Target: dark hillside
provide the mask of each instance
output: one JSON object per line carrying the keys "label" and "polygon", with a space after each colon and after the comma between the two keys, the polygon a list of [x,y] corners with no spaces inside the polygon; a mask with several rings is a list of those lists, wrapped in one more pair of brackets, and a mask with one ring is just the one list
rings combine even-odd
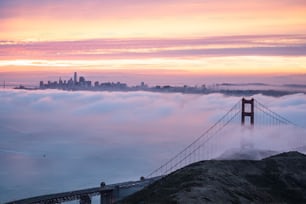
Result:
{"label": "dark hillside", "polygon": [[212,160],[195,163],[176,171],[153,184],[120,202],[121,203],[131,203],[135,204],[139,203],[205,203],[209,202],[216,203],[306,203],[306,155],[296,152],[289,152],[280,154],[257,161],[251,160]]}

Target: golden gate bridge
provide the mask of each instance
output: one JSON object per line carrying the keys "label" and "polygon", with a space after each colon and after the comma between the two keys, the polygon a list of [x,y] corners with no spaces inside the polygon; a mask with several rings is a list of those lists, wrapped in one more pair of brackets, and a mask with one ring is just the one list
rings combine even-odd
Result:
{"label": "golden gate bridge", "polygon": [[[266,130],[273,128],[280,130],[291,129],[289,128],[305,130],[305,128],[297,125],[274,111],[273,111],[257,100],[253,99],[248,100],[244,98],[241,99],[227,112],[216,122],[185,148],[160,166],[156,169],[149,173],[146,177],[142,177],[140,181],[119,183],[117,184],[106,185],[102,182],[100,187],[54,194],[40,196],[14,201],[8,203],[59,203],[67,201],[78,200],[82,203],[91,203],[91,197],[93,196],[100,195],[100,204],[110,204],[140,190],[146,186],[167,175],[183,167],[196,162],[204,160],[214,159],[216,158],[225,151],[220,145],[225,138],[230,134],[234,134],[233,130],[237,129],[237,124],[243,133],[251,133],[255,131],[255,129],[263,130],[262,133]],[[306,141],[302,134],[299,134],[294,140],[294,142],[287,145],[279,151],[287,151],[294,150],[301,147],[306,147]],[[254,137],[256,137],[256,135],[249,134]],[[290,137],[295,137],[295,135],[290,135]]]}
{"label": "golden gate bridge", "polygon": [[[256,128],[267,128],[276,127],[280,128],[289,127],[302,128],[275,112],[271,110],[263,104],[254,99],[247,100],[243,98],[242,100],[237,102],[227,113],[185,148],[169,160],[146,176],[150,177],[166,175],[189,164],[203,160],[207,160],[215,158],[225,149],[219,149],[218,144],[233,128],[237,128],[237,124],[241,124],[242,129],[251,129],[252,132],[255,127],[256,122]],[[306,142],[299,138],[297,142],[299,146],[306,145]],[[289,148],[288,150],[296,148],[298,146]]]}

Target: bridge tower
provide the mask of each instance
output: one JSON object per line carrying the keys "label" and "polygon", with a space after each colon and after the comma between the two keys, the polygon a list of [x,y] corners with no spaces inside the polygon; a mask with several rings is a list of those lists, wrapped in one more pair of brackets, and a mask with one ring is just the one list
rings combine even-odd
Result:
{"label": "bridge tower", "polygon": [[[250,123],[252,127],[254,124],[254,100],[253,98],[249,100],[248,100],[244,98],[242,98],[242,103],[241,120],[241,124],[244,125],[245,125],[246,119],[246,117],[249,117],[250,119]],[[246,110],[246,105],[250,105],[250,106],[249,110]]]}

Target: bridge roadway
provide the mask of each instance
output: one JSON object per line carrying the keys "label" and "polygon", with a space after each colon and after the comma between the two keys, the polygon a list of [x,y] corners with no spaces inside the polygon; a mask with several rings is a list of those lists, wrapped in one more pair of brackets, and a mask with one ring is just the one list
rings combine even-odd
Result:
{"label": "bridge roadway", "polygon": [[161,178],[160,176],[156,177],[145,179],[138,181],[132,181],[114,184],[106,185],[101,185],[101,187],[97,187],[79,190],[52,194],[33,197],[14,201],[9,202],[6,204],[49,204],[60,203],[70,201],[79,200],[81,204],[91,204],[91,197],[100,195],[100,204],[110,204],[122,199],[140,190]]}

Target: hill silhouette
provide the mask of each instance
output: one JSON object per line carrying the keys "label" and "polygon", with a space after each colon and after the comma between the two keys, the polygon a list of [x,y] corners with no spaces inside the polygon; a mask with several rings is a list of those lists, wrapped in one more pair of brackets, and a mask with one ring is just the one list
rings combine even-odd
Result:
{"label": "hill silhouette", "polygon": [[298,152],[286,152],[257,161],[253,160],[211,160],[198,162],[185,167],[170,174],[142,190],[124,199],[120,203],[146,204],[165,203],[210,203],[306,203],[306,155]]}

